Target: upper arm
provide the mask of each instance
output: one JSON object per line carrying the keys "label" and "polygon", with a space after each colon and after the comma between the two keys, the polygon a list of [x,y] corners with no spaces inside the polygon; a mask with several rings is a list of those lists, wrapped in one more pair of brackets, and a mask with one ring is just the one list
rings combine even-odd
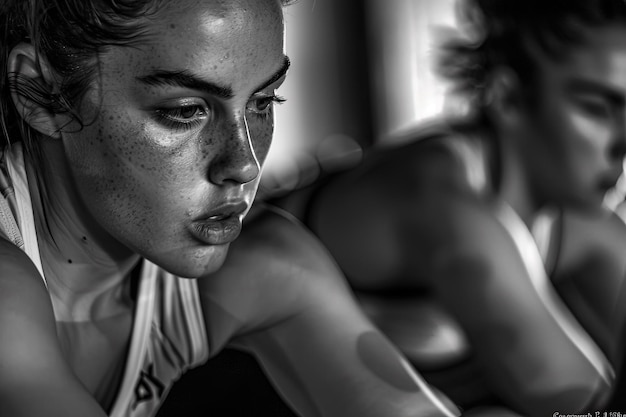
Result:
{"label": "upper arm", "polygon": [[57,339],[54,317],[50,300],[41,278],[34,265],[22,251],[3,239],[0,239],[0,335],[0,415],[31,417],[36,415],[57,416],[104,416],[103,412],[78,381],[64,361]]}
{"label": "upper arm", "polygon": [[398,352],[365,317],[358,307],[339,271],[323,247],[313,237],[298,225],[283,218],[270,216],[259,225],[248,229],[249,235],[232,251],[226,266],[231,277],[247,273],[240,268],[237,273],[229,262],[243,262],[249,266],[250,280],[255,282],[246,287],[248,291],[244,296],[249,304],[238,311],[244,321],[235,335],[238,344],[252,351],[287,400],[306,416],[347,416],[455,415],[434,404],[439,401]]}
{"label": "upper arm", "polygon": [[524,251],[533,249],[516,246],[512,235],[488,209],[460,199],[451,208],[455,215],[450,217],[455,230],[454,241],[439,260],[436,280],[437,292],[467,332],[474,351],[494,390],[519,409],[534,415],[557,409],[582,410],[610,390],[612,382],[609,365],[603,354],[557,295],[546,276],[535,275],[524,260]]}
{"label": "upper arm", "polygon": [[613,213],[587,213],[565,212],[563,220],[562,241],[554,278],[555,285],[579,320],[594,337],[618,367],[622,358],[622,335],[626,318],[626,255],[626,224]]}

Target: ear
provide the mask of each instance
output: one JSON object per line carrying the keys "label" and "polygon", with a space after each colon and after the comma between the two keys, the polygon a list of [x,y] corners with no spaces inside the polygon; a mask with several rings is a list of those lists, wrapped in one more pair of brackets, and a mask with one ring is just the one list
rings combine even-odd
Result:
{"label": "ear", "polygon": [[497,128],[503,128],[507,129],[520,127],[520,123],[524,123],[525,110],[523,86],[516,72],[507,67],[498,67],[492,71],[487,84],[487,108],[491,119],[495,124]]}
{"label": "ear", "polygon": [[20,43],[11,50],[8,59],[8,73],[15,78],[15,84],[12,89],[11,96],[18,113],[32,128],[50,137],[61,138],[55,114],[28,96],[23,94],[23,90],[29,91],[36,87],[39,91],[53,93],[55,84],[51,72],[45,60],[39,59],[33,45],[26,43]]}

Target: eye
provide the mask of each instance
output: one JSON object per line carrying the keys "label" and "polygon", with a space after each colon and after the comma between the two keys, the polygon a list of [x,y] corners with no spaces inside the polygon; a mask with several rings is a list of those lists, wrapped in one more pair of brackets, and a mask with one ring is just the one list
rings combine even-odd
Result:
{"label": "eye", "polygon": [[259,116],[263,117],[267,117],[270,113],[274,103],[281,104],[287,101],[282,97],[274,95],[262,95],[260,96],[254,97],[247,103],[246,110],[251,112]]}
{"label": "eye", "polygon": [[273,102],[272,98],[267,97],[255,101],[256,106],[255,110],[259,111],[263,111]]}
{"label": "eye", "polygon": [[203,117],[207,115],[207,112],[205,108],[199,105],[186,105],[175,108],[169,109],[163,109],[159,110],[160,114],[167,118],[185,123],[188,123],[192,119],[199,117]]}
{"label": "eye", "polygon": [[166,126],[178,129],[190,129],[202,123],[209,115],[209,110],[204,106],[197,104],[189,104],[176,107],[159,109],[155,112],[159,121]]}
{"label": "eye", "polygon": [[205,114],[204,109],[203,109],[198,106],[185,106],[180,109],[180,117],[183,119],[189,119],[194,117],[195,116],[200,115],[204,115]]}
{"label": "eye", "polygon": [[593,117],[599,118],[604,117],[611,117],[613,111],[611,105],[604,100],[595,98],[580,98],[576,100],[576,104],[580,110],[589,115]]}

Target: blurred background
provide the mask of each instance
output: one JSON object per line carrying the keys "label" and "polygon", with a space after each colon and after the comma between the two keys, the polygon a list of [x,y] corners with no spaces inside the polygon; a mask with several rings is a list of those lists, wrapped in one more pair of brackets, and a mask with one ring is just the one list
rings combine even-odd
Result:
{"label": "blurred background", "polygon": [[431,55],[436,37],[436,27],[454,25],[454,0],[301,0],[286,9],[287,34],[286,49],[293,63],[288,78],[277,94],[286,97],[288,102],[277,108],[275,138],[263,174],[262,189],[272,192],[281,192],[305,185],[316,178],[320,167],[330,171],[341,168],[341,164],[359,161],[360,150],[375,145],[388,145],[399,132],[439,114],[443,107],[445,86],[433,73]]}

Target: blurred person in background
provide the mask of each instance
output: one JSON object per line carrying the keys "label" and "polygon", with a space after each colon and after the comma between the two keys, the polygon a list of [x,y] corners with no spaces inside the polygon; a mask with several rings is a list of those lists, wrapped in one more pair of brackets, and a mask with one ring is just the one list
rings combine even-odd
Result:
{"label": "blurred person in background", "polygon": [[[626,225],[602,202],[619,177],[626,148],[626,3],[621,0],[574,0],[534,1],[464,0],[460,2],[461,32],[442,41],[438,69],[464,101],[464,114],[446,114],[441,122],[406,133],[411,140],[406,145],[369,151],[360,167],[322,181],[307,192],[306,211],[297,213],[331,251],[355,290],[363,294],[431,294],[413,298],[411,302],[444,305],[444,312],[432,308],[433,320],[449,327],[458,322],[470,347],[471,360],[477,364],[496,400],[528,416],[603,410],[615,387],[615,370],[623,365],[623,332],[626,315]],[[414,311],[414,327],[405,319],[403,333],[418,332],[428,308]],[[463,355],[463,342],[454,347]],[[388,297],[390,305],[401,298]]]}

